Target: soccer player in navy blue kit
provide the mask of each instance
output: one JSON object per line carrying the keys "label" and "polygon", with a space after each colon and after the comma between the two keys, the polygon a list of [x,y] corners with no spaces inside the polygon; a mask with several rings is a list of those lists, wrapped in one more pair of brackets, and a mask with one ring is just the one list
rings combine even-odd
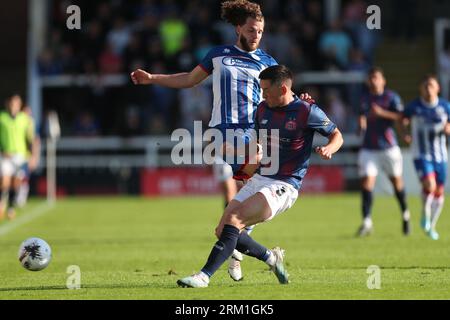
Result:
{"label": "soccer player in navy blue kit", "polygon": [[[279,64],[270,55],[258,48],[264,31],[264,18],[259,5],[245,0],[235,0],[222,3],[222,17],[236,28],[237,40],[236,45],[226,45],[213,47],[199,65],[190,72],[169,75],[163,74],[152,74],[139,69],[130,74],[134,84],[155,84],[173,88],[190,88],[202,82],[211,75],[213,86],[213,108],[209,127],[221,130],[225,138],[225,131],[230,129],[235,130],[240,129],[244,130],[243,140],[248,138],[247,131],[254,128],[254,120],[256,108],[262,99],[258,76],[261,71],[270,66]],[[241,165],[237,163],[231,164],[231,171],[227,164],[223,162],[223,167],[216,170],[218,172],[225,172],[225,181],[227,172],[230,171],[229,176],[233,175],[239,179],[247,176]],[[230,275],[235,281],[242,278],[239,261],[240,257],[236,253],[234,261],[230,261]],[[225,195],[231,196],[231,190],[225,190]]]}
{"label": "soccer player in navy blue kit", "polygon": [[403,178],[402,179],[403,167],[403,161],[401,151],[398,145],[394,129],[394,125],[402,120],[403,105],[399,96],[393,91],[386,89],[386,81],[382,69],[375,67],[369,71],[367,83],[369,91],[363,97],[359,121],[361,133],[364,135],[362,146],[358,156],[358,160],[359,174],[361,178],[362,198],[362,208],[363,222],[358,231],[358,236],[365,236],[370,234],[373,230],[373,225],[371,214],[373,199],[373,190],[375,186],[377,176],[380,170],[384,171],[391,181],[395,194],[400,206],[402,215],[402,230],[405,235],[410,234],[410,214],[407,206]]}
{"label": "soccer player in navy blue kit", "polygon": [[[216,234],[219,239],[214,245],[206,263],[200,272],[177,281],[178,285],[184,287],[207,287],[212,276],[231,254],[235,248],[268,264],[281,284],[287,284],[289,280],[287,271],[284,265],[284,251],[278,247],[270,250],[253,240],[245,230],[245,227],[271,220],[276,216],[289,209],[295,202],[307,170],[312,149],[313,138],[315,131],[329,138],[329,142],[325,146],[317,147],[315,151],[324,159],[328,160],[343,144],[342,134],[317,105],[307,103],[291,93],[292,81],[292,74],[289,69],[284,66],[270,66],[259,74],[264,100],[258,107],[255,121],[257,132],[265,129],[271,139],[269,143],[272,147],[279,146],[279,166],[276,173],[269,175],[264,175],[263,168],[258,169],[257,173],[249,180],[230,203],[226,209],[216,229]],[[279,133],[277,141],[271,131],[277,129]]]}
{"label": "soccer player in navy blue kit", "polygon": [[421,226],[425,232],[432,240],[439,240],[439,235],[436,229],[436,225],[444,205],[444,197],[445,193],[444,188],[446,180],[448,161],[448,153],[447,149],[446,136],[450,135],[450,105],[448,101],[439,97],[440,86],[436,77],[432,75],[427,75],[422,80],[420,86],[420,97],[409,104],[405,109],[404,114],[405,118],[404,125],[411,124],[411,136],[407,135],[407,142],[412,142],[411,149],[415,167],[423,188]]}

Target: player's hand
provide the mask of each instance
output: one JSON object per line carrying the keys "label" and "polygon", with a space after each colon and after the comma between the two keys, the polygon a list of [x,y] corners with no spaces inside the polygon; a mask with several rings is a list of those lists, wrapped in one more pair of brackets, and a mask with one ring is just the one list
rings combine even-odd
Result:
{"label": "player's hand", "polygon": [[38,166],[39,162],[37,158],[36,157],[32,157],[29,159],[28,166],[30,172],[34,172]]}
{"label": "player's hand", "polygon": [[307,93],[301,93],[299,97],[300,99],[305,101],[309,103],[310,104],[315,104],[315,100]]}
{"label": "player's hand", "polygon": [[403,139],[405,143],[409,145],[410,143],[411,145],[412,139],[411,135],[408,134],[404,136]]}
{"label": "player's hand", "polygon": [[145,70],[138,69],[130,74],[132,80],[135,85],[150,84],[152,79],[152,75],[151,74],[144,71]]}
{"label": "player's hand", "polygon": [[379,117],[383,115],[384,109],[382,107],[375,103],[372,103],[370,111],[370,114],[373,116]]}
{"label": "player's hand", "polygon": [[444,133],[449,136],[450,136],[450,123],[447,123],[444,129]]}
{"label": "player's hand", "polygon": [[315,152],[324,160],[330,160],[332,158],[332,154],[328,147],[324,146],[320,147],[316,147],[315,149]]}

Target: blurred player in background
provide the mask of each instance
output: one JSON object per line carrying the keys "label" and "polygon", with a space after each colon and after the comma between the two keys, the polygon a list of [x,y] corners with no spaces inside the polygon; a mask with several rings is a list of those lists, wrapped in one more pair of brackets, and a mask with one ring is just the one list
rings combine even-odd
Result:
{"label": "blurred player in background", "polygon": [[30,124],[34,133],[34,141],[32,145],[32,149],[28,154],[25,175],[20,186],[16,196],[16,202],[17,206],[21,208],[24,207],[27,202],[28,197],[29,193],[29,182],[30,176],[37,168],[39,164],[40,159],[41,141],[38,132],[37,132],[34,119],[32,115],[32,110],[30,106],[24,105],[22,111],[29,116],[31,124]]}
{"label": "blurred player in background", "polygon": [[27,160],[29,153],[33,150],[34,136],[34,130],[32,122],[29,116],[25,113],[21,111],[22,105],[22,99],[19,94],[15,94],[6,99],[6,110],[0,113],[0,171],[1,179],[0,187],[1,191],[0,208],[0,219],[4,218],[6,213],[8,218],[11,219],[15,218],[16,196],[23,179],[26,175]]}
{"label": "blurred player in background", "polygon": [[[260,6],[255,3],[245,0],[235,0],[222,3],[222,18],[236,27],[237,40],[235,45],[228,45],[218,46],[210,50],[204,59],[190,72],[167,75],[168,74],[152,74],[140,69],[131,73],[131,79],[136,84],[155,84],[173,88],[190,88],[202,82],[211,75],[213,79],[213,94],[214,98],[212,114],[208,127],[220,129],[224,137],[227,129],[235,130],[242,129],[244,134],[240,137],[247,144],[251,138],[248,133],[254,126],[254,113],[262,98],[258,76],[261,71],[270,66],[278,64],[273,57],[258,48],[264,31],[264,18]],[[238,189],[236,183],[232,181],[230,176],[223,180],[222,186],[227,201],[233,198]],[[230,275],[235,280],[243,279],[239,261],[242,257],[237,253],[230,262]],[[234,176],[238,181],[249,177],[245,170],[245,165],[235,163],[230,165]],[[223,164],[217,161],[218,170],[226,173],[230,169]]]}
{"label": "blurred player in background", "polygon": [[[278,171],[272,175],[263,175],[262,170],[253,175],[227,207],[216,229],[216,234],[219,239],[214,245],[206,263],[199,273],[178,280],[178,285],[184,287],[207,287],[212,276],[232,253],[235,248],[266,263],[274,273],[281,284],[285,284],[289,282],[287,270],[284,265],[284,250],[277,248],[270,250],[253,240],[245,230],[245,227],[268,221],[287,210],[295,203],[309,164],[314,134],[316,132],[329,138],[328,145],[316,148],[316,152],[324,159],[329,160],[332,156],[342,145],[343,141],[341,133],[318,106],[309,104],[292,94],[291,90],[293,76],[289,69],[282,65],[270,67],[261,72],[260,77],[264,100],[258,107],[256,117],[256,129],[279,130],[278,140],[270,143],[279,146],[279,161],[280,165]],[[271,135],[272,140],[276,139]]]}
{"label": "blurred player in background", "polygon": [[362,190],[362,208],[363,222],[357,233],[360,237],[370,234],[373,230],[373,225],[371,214],[373,199],[373,192],[375,185],[377,176],[380,170],[385,172],[391,181],[397,199],[401,209],[402,217],[402,230],[405,235],[410,234],[410,214],[407,205],[404,184],[402,176],[403,170],[403,161],[401,152],[397,142],[394,125],[400,122],[402,117],[403,105],[399,96],[393,91],[386,89],[386,81],[383,70],[375,66],[369,71],[367,80],[368,92],[363,98],[359,120],[360,131],[364,135],[362,147],[358,156],[358,164],[360,177],[362,178],[361,186]]}
{"label": "blurred player in background", "polygon": [[406,108],[404,114],[405,118],[404,122],[405,126],[411,125],[411,135],[406,135],[406,141],[412,143],[411,148],[415,167],[423,189],[421,226],[426,233],[432,240],[439,240],[439,235],[436,229],[436,225],[444,205],[445,186],[447,170],[448,156],[447,151],[446,136],[450,135],[450,106],[449,102],[439,97],[440,86],[436,77],[432,75],[426,75],[420,83],[420,97],[409,104]]}

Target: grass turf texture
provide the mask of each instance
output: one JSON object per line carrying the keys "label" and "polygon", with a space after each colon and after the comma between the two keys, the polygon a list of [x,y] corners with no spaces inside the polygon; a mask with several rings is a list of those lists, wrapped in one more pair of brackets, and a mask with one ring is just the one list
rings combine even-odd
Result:
{"label": "grass turf texture", "polygon": [[[221,213],[222,200],[218,197],[199,197],[160,199],[126,198],[70,198],[58,201],[55,207],[47,213],[0,236],[0,299],[239,299],[450,299],[450,273],[450,217],[449,204],[445,207],[438,225],[441,237],[437,242],[427,238],[419,227],[420,203],[419,198],[409,198],[412,215],[412,234],[408,238],[402,235],[399,209],[393,197],[376,197],[373,210],[375,233],[368,238],[358,239],[354,235],[360,223],[360,200],[358,194],[317,196],[302,195],[293,208],[267,223],[258,226],[253,233],[254,239],[269,247],[279,245],[286,250],[286,261],[291,278],[290,285],[279,285],[275,277],[261,261],[248,257],[243,260],[244,281],[234,283],[228,276],[225,264],[213,277],[209,287],[204,289],[184,289],[176,286],[176,280],[199,270],[203,265],[215,241],[214,229]],[[31,272],[22,268],[17,260],[18,247],[23,240],[32,236],[41,237],[49,243],[53,251],[53,260],[47,269],[39,272]],[[367,267],[376,264],[381,268],[381,290],[367,289]],[[82,289],[68,290],[65,283],[70,275],[65,272],[70,265],[80,266]],[[40,203],[34,199],[18,216],[25,216]],[[0,222],[0,229],[10,222]]]}

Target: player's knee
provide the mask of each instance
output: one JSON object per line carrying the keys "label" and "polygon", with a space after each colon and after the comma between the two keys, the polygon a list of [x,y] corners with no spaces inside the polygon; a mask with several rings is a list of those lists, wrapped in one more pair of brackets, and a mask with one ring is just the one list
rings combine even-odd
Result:
{"label": "player's knee", "polygon": [[240,229],[244,228],[245,227],[244,218],[244,206],[240,205],[231,210],[230,210],[225,218],[225,224],[233,225],[234,226]]}
{"label": "player's knee", "polygon": [[426,193],[435,193],[437,188],[436,187],[436,182],[432,179],[425,179],[423,183],[423,188]]}
{"label": "player's knee", "polygon": [[391,180],[394,187],[396,191],[402,191],[404,189],[404,185],[402,177],[392,177]]}
{"label": "player's knee", "polygon": [[440,197],[444,195],[445,190],[444,185],[438,185],[436,188],[434,193],[435,197]]}

